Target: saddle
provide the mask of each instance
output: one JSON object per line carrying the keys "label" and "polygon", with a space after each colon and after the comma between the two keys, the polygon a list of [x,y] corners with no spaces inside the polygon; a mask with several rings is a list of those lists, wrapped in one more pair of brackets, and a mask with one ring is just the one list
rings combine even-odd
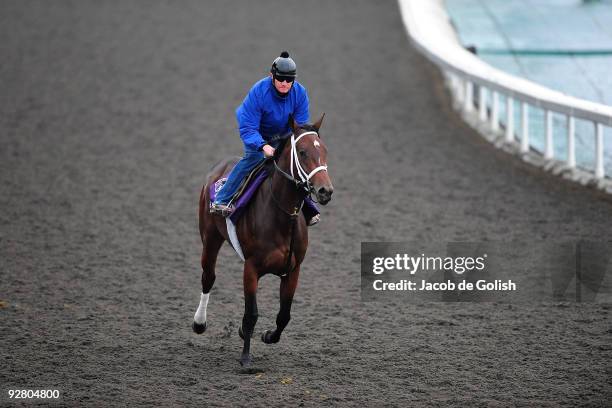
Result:
{"label": "saddle", "polygon": [[[268,176],[268,172],[265,166],[265,161],[257,165],[241,182],[236,192],[228,202],[234,206],[234,210],[230,216],[232,222],[236,223],[246,208],[248,203],[259,187]],[[211,185],[209,191],[211,204],[215,199],[217,194],[226,182],[228,177],[224,176]]]}

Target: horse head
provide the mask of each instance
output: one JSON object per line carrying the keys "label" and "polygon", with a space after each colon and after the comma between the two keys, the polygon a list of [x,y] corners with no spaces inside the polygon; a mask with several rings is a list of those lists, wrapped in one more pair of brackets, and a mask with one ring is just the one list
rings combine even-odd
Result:
{"label": "horse head", "polygon": [[318,202],[325,206],[330,201],[333,191],[333,186],[327,170],[327,149],[319,134],[320,128],[324,117],[324,113],[317,122],[311,125],[300,125],[290,116],[289,123],[292,130],[293,134],[287,143],[287,148],[282,149],[279,163],[283,162],[285,168],[289,168],[289,172],[293,178],[309,192],[315,195]]}

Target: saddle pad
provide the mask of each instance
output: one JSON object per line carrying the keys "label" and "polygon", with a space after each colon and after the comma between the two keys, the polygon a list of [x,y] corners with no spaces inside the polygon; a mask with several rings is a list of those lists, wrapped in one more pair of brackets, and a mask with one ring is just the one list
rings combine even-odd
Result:
{"label": "saddle pad", "polygon": [[268,176],[268,171],[263,167],[260,172],[255,175],[242,190],[242,192],[238,198],[234,197],[234,210],[230,216],[231,221],[236,224],[238,220],[246,208],[249,202],[261,184],[265,181]]}
{"label": "saddle pad", "polygon": [[219,179],[213,184],[213,185],[209,187],[210,202],[212,203],[216,198],[217,193],[218,193],[228,179],[227,177],[223,177]]}
{"label": "saddle pad", "polygon": [[[268,176],[267,170],[261,165],[257,170],[257,168],[246,178],[246,182],[242,184],[238,191],[231,201],[234,206],[234,210],[230,217],[235,224],[244,211],[257,189]],[[209,187],[210,203],[215,200],[216,196],[227,180],[227,177],[223,177]]]}

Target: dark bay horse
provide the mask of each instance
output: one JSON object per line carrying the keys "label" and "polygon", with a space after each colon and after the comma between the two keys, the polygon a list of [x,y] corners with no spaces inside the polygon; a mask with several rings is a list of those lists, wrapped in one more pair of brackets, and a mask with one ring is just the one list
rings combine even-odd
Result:
{"label": "dark bay horse", "polygon": [[[274,159],[269,161],[269,176],[260,187],[236,225],[236,233],[245,259],[243,275],[245,310],[239,333],[244,342],[240,363],[246,367],[251,366],[250,342],[258,316],[256,297],[259,279],[270,272],[280,277],[280,308],[276,320],[276,329],[267,331],[262,336],[263,343],[278,343],[282,332],[289,322],[291,306],[298,281],[300,270],[308,245],[308,232],[305,217],[300,213],[305,197],[310,194],[314,195],[319,203],[325,205],[330,201],[333,188],[327,169],[327,150],[318,133],[323,120],[323,115],[316,124],[299,126],[291,117],[289,123],[294,134],[276,150]],[[200,334],[206,330],[206,309],[210,292],[215,280],[215,266],[218,253],[224,241],[229,239],[226,221],[222,216],[209,214],[209,186],[230,171],[237,159],[226,159],[213,168],[201,193],[199,204],[199,227],[203,248],[201,260],[202,271],[202,292],[199,306],[194,317],[193,330]]]}

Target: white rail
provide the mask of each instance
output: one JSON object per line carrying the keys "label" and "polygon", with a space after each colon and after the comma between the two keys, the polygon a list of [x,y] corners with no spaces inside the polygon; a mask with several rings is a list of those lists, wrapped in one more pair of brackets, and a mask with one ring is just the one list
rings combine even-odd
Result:
{"label": "white rail", "polygon": [[[531,148],[529,134],[529,107],[535,107],[545,110],[545,141],[543,157],[549,169],[556,164],[563,164],[573,175],[569,177],[579,181],[585,173],[593,179],[588,181],[607,191],[612,192],[610,180],[604,172],[604,126],[612,126],[612,107],[576,98],[509,74],[492,67],[462,47],[450,22],[442,0],[399,0],[402,17],[411,39],[417,49],[441,69],[448,81],[449,86],[458,106],[462,108],[464,115],[479,122],[479,127],[488,122],[488,131],[501,136],[507,145],[516,145],[517,152],[537,154]],[[593,122],[595,131],[595,170],[576,170],[575,118]],[[567,139],[568,153],[565,161],[554,160],[554,141],[553,114],[560,114],[566,116],[567,124]],[[521,107],[520,141],[515,143],[514,108],[514,101],[519,102]],[[500,134],[499,105],[500,97],[506,100],[506,127],[504,133]],[[478,113],[474,112],[475,102],[473,97],[475,86],[478,87]],[[486,105],[487,93],[491,97],[489,113]]]}

